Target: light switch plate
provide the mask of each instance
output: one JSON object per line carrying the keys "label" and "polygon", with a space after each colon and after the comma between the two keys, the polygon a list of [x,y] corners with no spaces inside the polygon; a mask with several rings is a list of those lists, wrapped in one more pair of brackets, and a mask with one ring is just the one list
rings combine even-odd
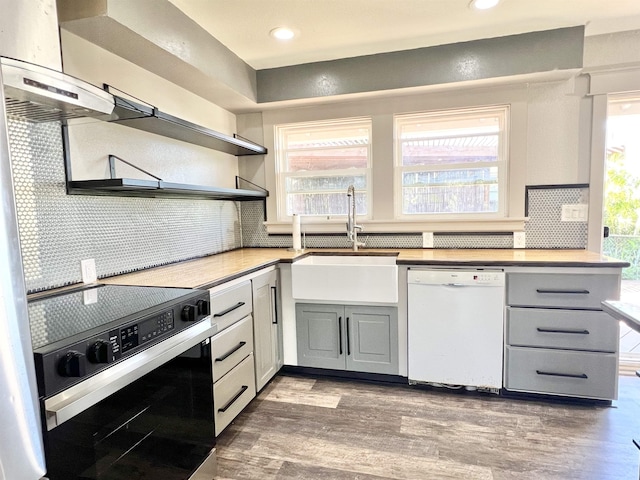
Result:
{"label": "light switch plate", "polygon": [[567,204],[563,205],[562,204],[561,219],[562,222],[586,222],[588,219],[588,204]]}
{"label": "light switch plate", "polygon": [[434,246],[434,236],[433,232],[423,232],[422,236],[423,236],[422,248],[433,248]]}
{"label": "light switch plate", "polygon": [[513,248],[525,248],[526,244],[526,241],[525,232],[513,232]]}
{"label": "light switch plate", "polygon": [[95,283],[97,280],[97,274],[96,267],[94,259],[86,259],[81,261],[81,269],[82,279],[83,283]]}

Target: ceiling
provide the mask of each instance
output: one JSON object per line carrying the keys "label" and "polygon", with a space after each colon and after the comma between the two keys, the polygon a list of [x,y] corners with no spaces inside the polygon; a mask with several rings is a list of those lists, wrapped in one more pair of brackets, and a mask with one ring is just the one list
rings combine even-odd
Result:
{"label": "ceiling", "polygon": [[[586,25],[586,35],[597,35],[620,31],[640,29],[640,0],[502,0],[496,8],[486,11],[477,11],[469,7],[469,0],[169,0],[233,52],[256,70],[385,52],[402,50],[579,25]],[[279,26],[287,26],[299,31],[299,37],[287,43],[273,39],[269,35],[270,30]]]}

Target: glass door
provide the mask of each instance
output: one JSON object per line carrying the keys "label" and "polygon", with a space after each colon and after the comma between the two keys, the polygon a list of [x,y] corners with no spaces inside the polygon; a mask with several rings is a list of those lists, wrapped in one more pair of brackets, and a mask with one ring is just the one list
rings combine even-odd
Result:
{"label": "glass door", "polygon": [[[640,304],[640,91],[631,94],[611,95],[608,100],[604,204],[604,224],[610,232],[603,242],[603,254],[629,262],[631,266],[623,270],[621,300]],[[621,371],[632,371],[640,367],[640,334],[621,323],[620,360]]]}

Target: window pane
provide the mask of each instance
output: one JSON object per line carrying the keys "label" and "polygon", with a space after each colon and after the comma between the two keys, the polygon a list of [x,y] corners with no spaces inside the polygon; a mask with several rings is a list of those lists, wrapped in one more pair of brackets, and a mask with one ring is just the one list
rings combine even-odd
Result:
{"label": "window pane", "polygon": [[498,211],[498,170],[495,166],[490,168],[436,171],[425,171],[404,173],[402,179],[402,190],[403,214],[452,213],[485,213]]}
{"label": "window pane", "polygon": [[353,184],[356,189],[357,215],[369,215],[370,187],[367,183],[369,175],[371,160],[370,144],[371,120],[363,118],[350,119],[293,124],[276,127],[278,138],[276,153],[281,182],[277,193],[279,206],[280,220],[295,214],[323,217],[343,216],[347,214],[347,188]]}
{"label": "window pane", "polygon": [[348,187],[353,184],[357,190],[366,188],[366,178],[364,174],[359,176],[338,176],[340,177],[330,176],[302,177],[288,177],[286,180],[286,191],[292,193],[301,192],[324,191],[339,191],[345,195]]}
{"label": "window pane", "polygon": [[328,148],[346,146],[365,145],[369,143],[369,130],[367,126],[369,122],[365,123],[360,122],[359,126],[333,126],[331,127],[323,126],[304,128],[298,128],[285,134],[284,139],[286,148],[291,150],[306,149]]}
{"label": "window pane", "polygon": [[498,135],[486,135],[484,136],[472,136],[456,138],[445,138],[404,141],[402,145],[402,166],[423,165],[446,165],[460,163],[498,162]]}
{"label": "window pane", "polygon": [[368,160],[368,151],[367,147],[357,147],[355,148],[334,148],[326,150],[316,150],[289,152],[287,155],[287,171],[291,172],[306,171],[331,170],[353,168],[367,168]]}
{"label": "window pane", "polygon": [[402,140],[409,139],[419,139],[436,138],[444,136],[457,136],[490,134],[499,132],[500,128],[500,114],[490,113],[489,112],[485,115],[471,114],[464,113],[456,114],[445,114],[433,115],[425,114],[425,116],[417,118],[410,117],[402,119],[402,123],[400,129],[400,137]]}
{"label": "window pane", "polygon": [[[287,194],[287,216],[296,213],[307,216],[324,216],[347,215],[348,211],[348,201],[346,192],[316,193]],[[361,215],[366,215],[367,198],[366,193],[362,192],[356,192],[356,214]]]}

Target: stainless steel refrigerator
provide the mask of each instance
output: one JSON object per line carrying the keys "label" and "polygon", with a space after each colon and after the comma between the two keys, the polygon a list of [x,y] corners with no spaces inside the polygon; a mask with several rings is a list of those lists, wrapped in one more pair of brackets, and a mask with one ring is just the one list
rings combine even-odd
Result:
{"label": "stainless steel refrigerator", "polygon": [[0,103],[0,195],[1,199],[0,218],[0,480],[25,480],[40,479],[45,473],[45,465],[39,409],[27,307],[27,303],[19,239],[12,175],[11,158],[8,138],[4,88],[2,72],[0,68],[0,89],[3,97]]}

